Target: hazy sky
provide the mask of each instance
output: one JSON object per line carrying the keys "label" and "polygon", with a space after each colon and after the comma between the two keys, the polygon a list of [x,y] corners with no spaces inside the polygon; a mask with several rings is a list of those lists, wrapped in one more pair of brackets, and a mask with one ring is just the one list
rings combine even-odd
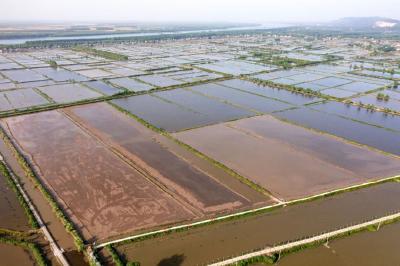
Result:
{"label": "hazy sky", "polygon": [[347,16],[385,16],[400,19],[400,7],[399,0],[265,0],[0,0],[0,20],[37,20],[100,21],[126,20],[135,21],[201,21],[212,22],[216,21],[247,22],[290,21],[326,21]]}

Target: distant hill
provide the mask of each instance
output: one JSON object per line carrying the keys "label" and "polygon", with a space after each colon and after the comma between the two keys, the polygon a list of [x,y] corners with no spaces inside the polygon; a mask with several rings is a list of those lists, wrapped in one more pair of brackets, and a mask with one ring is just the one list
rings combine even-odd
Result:
{"label": "distant hill", "polygon": [[358,30],[380,30],[378,29],[387,30],[400,30],[400,21],[395,19],[380,17],[349,17],[343,18],[329,23],[329,26],[339,28],[344,28]]}

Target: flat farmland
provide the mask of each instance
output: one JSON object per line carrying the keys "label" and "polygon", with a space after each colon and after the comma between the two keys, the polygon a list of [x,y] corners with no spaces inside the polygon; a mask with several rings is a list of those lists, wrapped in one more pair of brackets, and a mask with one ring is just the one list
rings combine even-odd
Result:
{"label": "flat farmland", "polygon": [[[358,122],[348,118],[334,114],[313,110],[314,107],[319,108],[318,105],[314,105],[309,108],[301,108],[274,113],[273,115],[280,118],[302,126],[310,128],[337,136],[365,145],[372,147],[385,152],[400,155],[400,134],[392,130],[389,130],[368,124],[372,121]],[[363,131],[363,134],[358,133]]]}
{"label": "flat farmland", "polygon": [[212,97],[216,98],[223,102],[228,102],[232,104],[249,110],[253,110],[259,113],[268,113],[282,110],[291,108],[293,106],[286,103],[275,100],[257,95],[234,89],[216,84],[204,84],[188,88],[192,91],[196,92]]}
{"label": "flat farmland", "polygon": [[113,100],[112,102],[122,108],[143,119],[158,128],[171,132],[213,124],[251,116],[255,115],[255,112],[236,107],[227,103],[182,89],[174,89],[176,90],[164,91],[146,95],[142,95]]}
{"label": "flat farmland", "polygon": [[169,148],[157,141],[158,135],[131,118],[116,109],[110,105],[103,103],[70,108],[64,111],[77,123],[86,128],[89,132],[114,149],[118,150],[122,154],[165,186],[202,213],[229,211],[242,207],[249,206],[251,202],[247,199],[220,182],[217,178],[202,170],[194,164],[189,162],[185,157],[179,156],[175,153],[173,149]]}
{"label": "flat farmland", "polygon": [[55,195],[58,201],[87,240],[96,241],[125,233],[193,218],[193,214],[169,195],[147,179],[147,178],[117,156],[100,143],[92,138],[63,114],[58,111],[51,111],[22,116],[9,118],[2,120],[2,125],[15,140],[23,152],[29,159],[42,180],[50,191]]}
{"label": "flat farmland", "polygon": [[15,109],[26,108],[42,105],[49,104],[49,101],[32,89],[21,89],[19,90],[15,90],[0,92],[0,111],[6,111]]}
{"label": "flat farmland", "polygon": [[372,151],[366,148],[350,144],[329,136],[315,133],[306,129],[285,123],[269,116],[261,116],[182,132],[174,134],[178,139],[220,162],[268,190],[274,195],[285,200],[293,199],[321,193],[350,185],[364,182],[371,179],[393,176],[400,173],[400,159]]}
{"label": "flat farmland", "polygon": [[[244,80],[238,79],[232,79],[228,80],[216,83],[216,84],[243,91],[254,94],[277,100],[295,105],[302,105],[307,104],[321,100],[320,98],[312,96],[308,96],[301,94],[288,91],[287,90],[258,85],[252,82]],[[272,72],[268,74],[276,73],[277,72]]]}
{"label": "flat farmland", "polygon": [[197,126],[207,125],[207,116],[203,114],[188,110],[182,107],[168,102],[160,98],[149,95],[141,95],[113,100],[112,103],[143,119],[156,127],[172,132]]}
{"label": "flat farmland", "polygon": [[16,82],[20,82],[21,83],[26,82],[37,81],[46,80],[47,78],[31,70],[27,69],[21,69],[17,70],[12,70],[2,71],[1,73],[8,78]]}
{"label": "flat farmland", "polygon": [[79,84],[72,84],[60,84],[42,87],[38,88],[41,92],[45,94],[52,99],[57,103],[66,103],[78,101],[100,97],[103,95]]}

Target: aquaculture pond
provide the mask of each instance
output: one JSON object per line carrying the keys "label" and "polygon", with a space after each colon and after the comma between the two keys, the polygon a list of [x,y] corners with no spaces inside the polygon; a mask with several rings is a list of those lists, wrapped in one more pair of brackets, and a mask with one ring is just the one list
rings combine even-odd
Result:
{"label": "aquaculture pond", "polygon": [[[400,193],[400,183],[388,183],[357,191],[336,195],[332,197],[315,201],[287,207],[263,214],[197,228],[144,241],[117,246],[117,250],[123,257],[130,261],[137,261],[144,265],[170,265],[174,262],[178,262],[182,265],[202,265],[233,256],[237,256],[255,249],[295,240],[328,231],[363,222],[379,216],[383,216],[399,209],[398,193]],[[376,257],[381,260],[381,255]],[[370,242],[364,242],[365,246]]]}
{"label": "aquaculture pond", "polygon": [[380,227],[378,231],[366,231],[347,237],[331,241],[327,245],[323,245],[285,256],[275,265],[288,266],[294,265],[303,266],[321,266],[319,265],[334,266],[361,265],[365,266],[388,265],[396,265],[400,260],[400,255],[398,251],[400,244],[400,222]]}
{"label": "aquaculture pond", "polygon": [[300,109],[289,110],[272,114],[275,116],[303,126],[308,127],[325,132],[378,149],[388,153],[392,153],[396,155],[400,155],[400,137],[399,133],[355,121],[332,114],[325,113],[307,108],[298,108]]}
{"label": "aquaculture pond", "polygon": [[377,112],[351,105],[348,105],[340,102],[330,101],[331,102],[326,102],[309,106],[312,109],[318,110],[324,112],[334,114],[345,117],[349,118],[369,124],[378,126],[398,131],[400,132],[400,116],[382,113],[383,112]]}
{"label": "aquaculture pond", "polygon": [[283,89],[279,89],[266,86],[258,85],[252,82],[238,79],[234,79],[232,80],[227,80],[222,82],[216,83],[218,84],[240,90],[247,92],[252,93],[270,98],[275,99],[292,104],[297,105],[301,105],[308,104],[313,102],[321,100],[317,97],[310,96],[306,96],[303,94],[291,92]]}
{"label": "aquaculture pond", "polygon": [[303,128],[282,122],[269,116],[260,116],[227,123],[180,132],[174,135],[180,140],[208,156],[222,163],[257,184],[263,187],[279,198],[287,200],[316,194],[357,183],[363,183],[368,179],[387,177],[400,174],[400,160],[350,144],[326,135],[319,134]]}
{"label": "aquaculture pond", "polygon": [[209,96],[214,97],[224,102],[230,103],[236,106],[239,106],[249,110],[253,110],[260,113],[268,113],[281,110],[287,109],[293,107],[293,106],[283,102],[253,94],[238,90],[216,84],[209,83],[188,88],[192,91],[198,92],[205,95]]}

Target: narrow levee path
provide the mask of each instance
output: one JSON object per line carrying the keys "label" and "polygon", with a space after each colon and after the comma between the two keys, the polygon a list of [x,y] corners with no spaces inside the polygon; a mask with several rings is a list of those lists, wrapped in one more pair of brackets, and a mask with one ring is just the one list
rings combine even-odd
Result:
{"label": "narrow levee path", "polygon": [[66,259],[63,253],[63,250],[61,250],[50,233],[45,224],[41,218],[35,207],[32,203],[28,196],[25,192],[20,184],[18,179],[15,176],[13,172],[8,166],[1,155],[0,156],[0,160],[5,166],[10,174],[11,178],[12,178],[21,194],[28,205],[38,223],[40,228],[49,244],[54,255],[58,260],[60,264],[64,266],[68,266],[70,265]]}
{"label": "narrow levee path", "polygon": [[266,248],[259,251],[253,252],[211,264],[208,266],[218,266],[231,265],[239,262],[244,260],[259,256],[268,255],[277,253],[294,248],[299,247],[317,242],[327,241],[331,238],[333,238],[347,233],[366,228],[370,226],[379,225],[382,223],[400,218],[400,212],[379,218],[370,221],[347,227],[337,230],[322,234],[312,237],[296,241],[273,247]]}

